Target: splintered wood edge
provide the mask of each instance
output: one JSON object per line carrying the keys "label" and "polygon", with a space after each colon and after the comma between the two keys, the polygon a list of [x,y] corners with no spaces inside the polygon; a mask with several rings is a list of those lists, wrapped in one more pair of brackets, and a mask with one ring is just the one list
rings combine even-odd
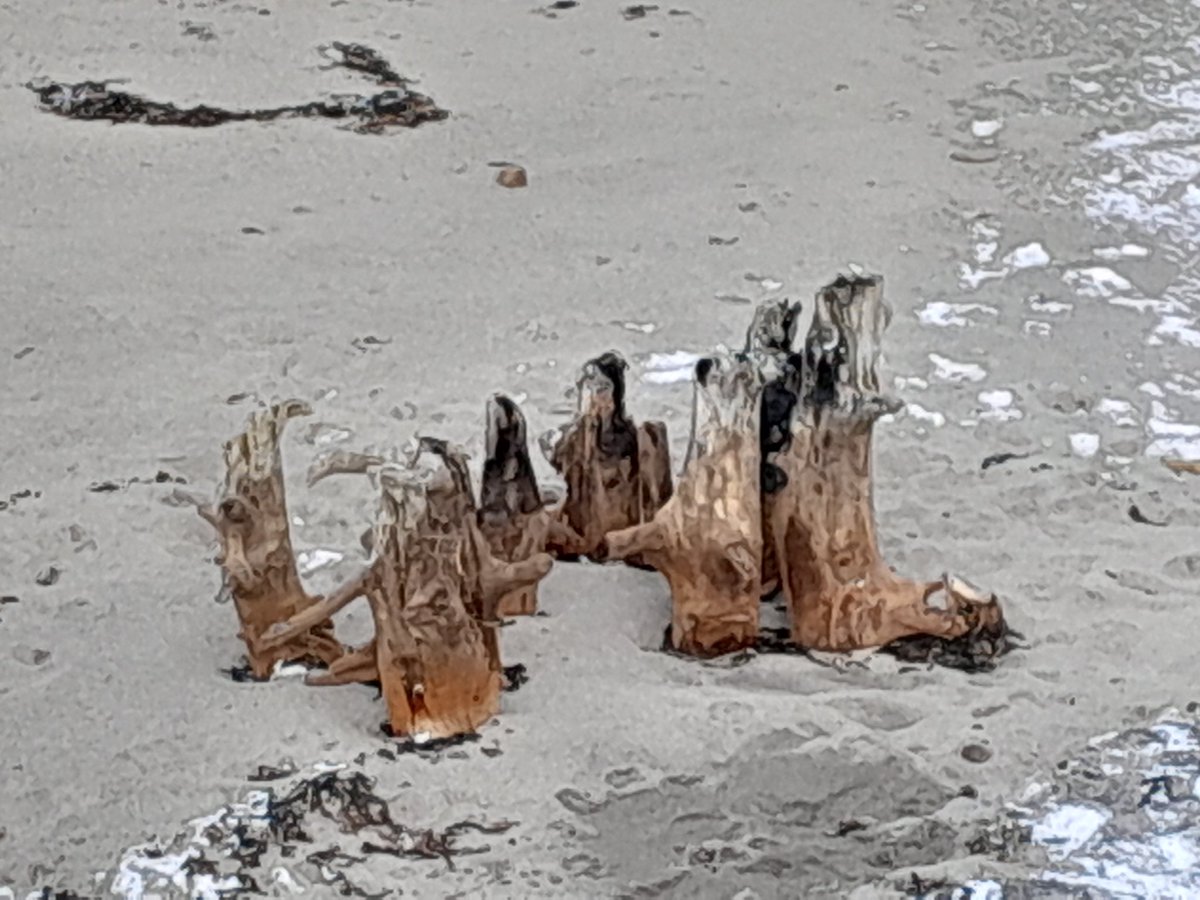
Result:
{"label": "splintered wood edge", "polygon": [[288,420],[297,417],[312,415],[312,408],[306,402],[293,398],[252,412],[242,433],[225,444],[226,488],[232,487],[240,477],[258,480],[266,478],[277,468],[280,452],[279,441]]}
{"label": "splintered wood edge", "polygon": [[784,298],[763,300],[755,308],[751,322],[747,328],[744,351],[753,355],[764,355],[778,353],[789,353],[793,350],[799,327],[799,322],[803,309],[802,302]]}
{"label": "splintered wood edge", "polygon": [[805,346],[829,347],[835,342],[843,342],[846,348],[845,373],[839,373],[839,380],[864,396],[877,395],[881,392],[878,371],[884,333],[891,322],[891,310],[884,298],[884,280],[882,275],[856,276],[839,275],[834,281],[822,287],[817,293],[813,320]]}
{"label": "splintered wood edge", "polygon": [[416,528],[426,510],[427,504],[425,490],[429,482],[428,473],[422,470],[391,464],[377,469],[377,476],[381,494],[374,525],[374,552],[377,557],[386,545],[386,540],[390,532],[395,531],[398,537]]}

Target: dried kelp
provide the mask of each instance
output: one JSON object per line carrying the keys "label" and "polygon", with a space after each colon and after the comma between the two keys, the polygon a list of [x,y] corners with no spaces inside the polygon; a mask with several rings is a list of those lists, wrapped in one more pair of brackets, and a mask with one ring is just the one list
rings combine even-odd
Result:
{"label": "dried kelp", "polygon": [[946,638],[930,635],[915,635],[899,639],[882,647],[881,651],[893,656],[905,663],[931,664],[971,673],[990,672],[996,668],[999,658],[1014,650],[1024,648],[1024,636],[1002,620],[998,625],[980,627],[956,638]]}
{"label": "dried kelp", "polygon": [[156,101],[111,88],[108,81],[26,83],[36,95],[43,110],[66,118],[177,127],[206,128],[233,122],[267,122],[281,119],[312,118],[348,120],[350,129],[357,133],[379,133],[391,127],[412,128],[424,123],[446,119],[449,114],[430,98],[408,88],[409,81],[400,76],[376,51],[362,45],[333,43],[332,47],[342,55],[333,64],[372,76],[383,89],[370,95],[355,94],[294,105],[256,109],[228,109],[204,104],[188,107]]}
{"label": "dried kelp", "polygon": [[[516,824],[506,820],[493,823],[461,821],[440,830],[410,828],[395,820],[388,802],[375,791],[374,781],[363,773],[324,770],[299,779],[284,791],[254,790],[244,800],[192,821],[188,829],[166,845],[152,844],[132,848],[124,853],[108,886],[108,893],[124,896],[236,896],[265,893],[274,885],[293,891],[311,889],[321,896],[320,884],[343,896],[387,897],[392,891],[366,863],[368,855],[380,853],[416,859],[440,859],[453,867],[453,857],[489,851],[486,845],[459,846],[459,838],[468,831],[499,835]],[[345,846],[348,835],[362,839],[358,846]]]}

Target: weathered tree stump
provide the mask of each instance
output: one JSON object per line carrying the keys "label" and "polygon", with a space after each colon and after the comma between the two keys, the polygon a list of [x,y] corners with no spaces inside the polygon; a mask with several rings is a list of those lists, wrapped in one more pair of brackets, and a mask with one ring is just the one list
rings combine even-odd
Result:
{"label": "weathered tree stump", "polygon": [[317,601],[304,591],[298,574],[290,537],[280,445],[282,431],[289,418],[312,414],[309,406],[294,399],[251,414],[244,432],[224,445],[225,475],[223,490],[212,507],[199,507],[199,513],[216,528],[221,546],[219,560],[241,625],[239,634],[246,646],[248,662],[255,679],[267,679],[277,662],[300,661],[329,665],[340,659],[345,649],[334,637],[332,624],[320,621],[294,633],[287,641],[266,648],[258,640],[272,625],[283,622],[312,607]]}
{"label": "weathered tree stump", "polygon": [[[519,563],[545,552],[548,546],[575,546],[581,539],[547,509],[538,486],[529,454],[526,421],[518,406],[507,396],[498,394],[489,399],[486,412],[486,451],[477,519],[479,528],[495,558],[509,563]],[[538,586],[537,582],[504,595],[499,601],[498,612],[499,616],[531,615],[538,610]]]}
{"label": "weathered tree stump", "polygon": [[754,360],[741,353],[738,357],[716,356],[699,360],[695,373],[695,429],[696,458],[688,465],[672,496],[649,522],[608,533],[598,554],[603,558],[616,560],[638,555],[667,578],[672,598],[671,646],[681,652],[708,658],[751,646],[757,640],[761,591],[762,517],[759,486],[761,462],[759,431],[762,376]]}
{"label": "weathered tree stump", "polygon": [[[325,620],[359,595],[367,596],[376,629],[373,641],[349,654],[325,675],[309,680],[317,685],[379,680],[393,734],[447,737],[474,731],[498,710],[502,671],[497,635],[499,603],[504,596],[530,588],[548,573],[553,559],[541,552],[513,564],[494,558],[477,523],[477,508],[464,452],[442,441],[422,437],[419,452],[410,466],[384,466],[377,471],[382,494],[372,541],[374,556],[368,571],[319,605],[272,629],[263,639],[266,644],[285,641],[315,620]],[[435,466],[421,464],[431,457]]]}
{"label": "weathered tree stump", "polygon": [[[578,383],[578,414],[546,456],[566,482],[567,494],[559,510],[560,521],[578,536],[578,540],[553,547],[560,560],[595,555],[606,533],[648,521],[671,494],[671,475],[665,423],[645,422],[640,428],[633,423],[625,408],[627,362],[616,351],[603,354],[583,365]],[[640,564],[636,557],[628,562]]]}
{"label": "weathered tree stump", "polygon": [[[880,646],[917,633],[952,639],[974,632],[1003,630],[1003,618],[995,596],[985,596],[960,579],[948,575],[940,582],[918,582],[897,576],[882,560],[876,541],[871,474],[872,431],[876,420],[903,405],[882,393],[877,369],[882,336],[891,316],[883,298],[882,277],[841,277],[817,293],[812,323],[801,354],[791,356],[780,390],[791,393],[792,415],[785,446],[767,456],[767,463],[779,471],[764,503],[767,513],[765,536],[774,546],[780,580],[787,599],[793,641],[807,648],[838,652]],[[928,601],[940,591],[946,608],[938,608]]]}
{"label": "weathered tree stump", "polygon": [[772,595],[779,590],[779,574],[773,540],[767,539],[772,499],[785,478],[781,470],[768,460],[788,443],[792,413],[795,403],[795,392],[786,381],[793,364],[793,348],[802,306],[785,299],[765,301],[758,306],[747,332],[744,352],[757,363],[764,380],[760,416],[760,449],[762,456],[760,486],[763,506],[764,532],[762,567],[762,587],[764,596]]}

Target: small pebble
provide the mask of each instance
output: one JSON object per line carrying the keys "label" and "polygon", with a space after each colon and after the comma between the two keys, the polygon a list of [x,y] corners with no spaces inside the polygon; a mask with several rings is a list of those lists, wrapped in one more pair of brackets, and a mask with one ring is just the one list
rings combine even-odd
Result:
{"label": "small pebble", "polygon": [[37,584],[44,586],[49,586],[55,584],[58,580],[60,572],[55,566],[49,566],[38,573],[35,579]]}
{"label": "small pebble", "polygon": [[966,760],[973,763],[983,763],[989,760],[992,755],[992,751],[988,748],[979,744],[968,744],[963,747],[961,751],[961,756]]}
{"label": "small pebble", "polygon": [[496,179],[497,183],[506,188],[521,188],[526,187],[528,183],[526,170],[523,167],[515,165],[507,165],[500,169]]}
{"label": "small pebble", "polygon": [[40,666],[49,660],[51,655],[50,651],[42,649],[30,647],[26,645],[19,645],[13,648],[13,657],[19,662],[25,665],[32,666]]}

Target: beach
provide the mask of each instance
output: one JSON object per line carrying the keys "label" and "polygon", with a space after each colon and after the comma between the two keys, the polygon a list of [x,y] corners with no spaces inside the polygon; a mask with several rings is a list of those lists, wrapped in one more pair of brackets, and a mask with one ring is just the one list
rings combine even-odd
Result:
{"label": "beach", "polygon": [[[1200,7],[1190,3],[840,2],[729,4],[698,0],[623,14],[623,3],[472,5],[374,0],[66,4],[0,4],[0,597],[0,897],[48,889],[89,896],[190,896],[197,876],[156,883],[145,847],[194,846],[196,818],[219,814],[226,830],[260,816],[265,798],[329,771],[367,776],[396,824],[438,832],[470,820],[455,846],[480,853],[361,853],[362,839],[313,813],[311,848],[240,864],[270,896],[334,896],[348,882],[364,896],[445,897],[911,897],[914,873],[946,884],[1031,879],[1045,864],[1032,837],[1006,860],[969,842],[1098,735],[1197,719],[1195,590],[1200,579],[1198,476],[1168,470],[1162,458],[1200,459],[1200,328],[1197,324],[1200,146]],[[529,674],[475,741],[433,752],[396,753],[379,728],[387,713],[371,687],[233,682],[244,649],[221,585],[215,534],[179,493],[213,497],[223,476],[221,449],[258,403],[298,397],[314,410],[288,427],[283,448],[293,539],[312,593],[327,592],[359,569],[377,493],[363,476],[304,484],[309,463],[329,447],[386,452],[422,433],[461,442],[480,463],[486,397],[503,390],[521,405],[534,436],[569,420],[578,366],[610,348],[630,360],[628,405],[637,418],[666,421],[676,467],[684,460],[691,406],[690,361],[719,345],[740,346],[756,302],[778,296],[809,303],[820,285],[855,269],[882,275],[893,318],[884,342],[886,379],[906,407],[876,427],[873,485],[881,551],[897,572],[929,580],[950,571],[996,593],[1025,644],[986,673],[907,665],[883,654],[842,660],[771,654],[705,663],[660,652],[671,600],[661,575],[617,566],[559,562],[540,589],[544,613],[501,629],[502,656]],[[327,119],[236,122],[203,129],[72,120],[41,109],[27,82],[119,79],[122,91],[180,105],[268,108],[370,89],[320,52],[335,40],[372,46],[449,117],[368,135]],[[1168,873],[1150,887],[1097,886],[1091,896],[1193,896]],[[362,603],[338,617],[339,637],[365,640],[371,617]],[[497,185],[498,163],[525,167],[527,187]],[[357,861],[306,858],[336,845]],[[278,780],[251,780],[261,765],[281,770]],[[534,448],[539,479],[556,476]]]}

